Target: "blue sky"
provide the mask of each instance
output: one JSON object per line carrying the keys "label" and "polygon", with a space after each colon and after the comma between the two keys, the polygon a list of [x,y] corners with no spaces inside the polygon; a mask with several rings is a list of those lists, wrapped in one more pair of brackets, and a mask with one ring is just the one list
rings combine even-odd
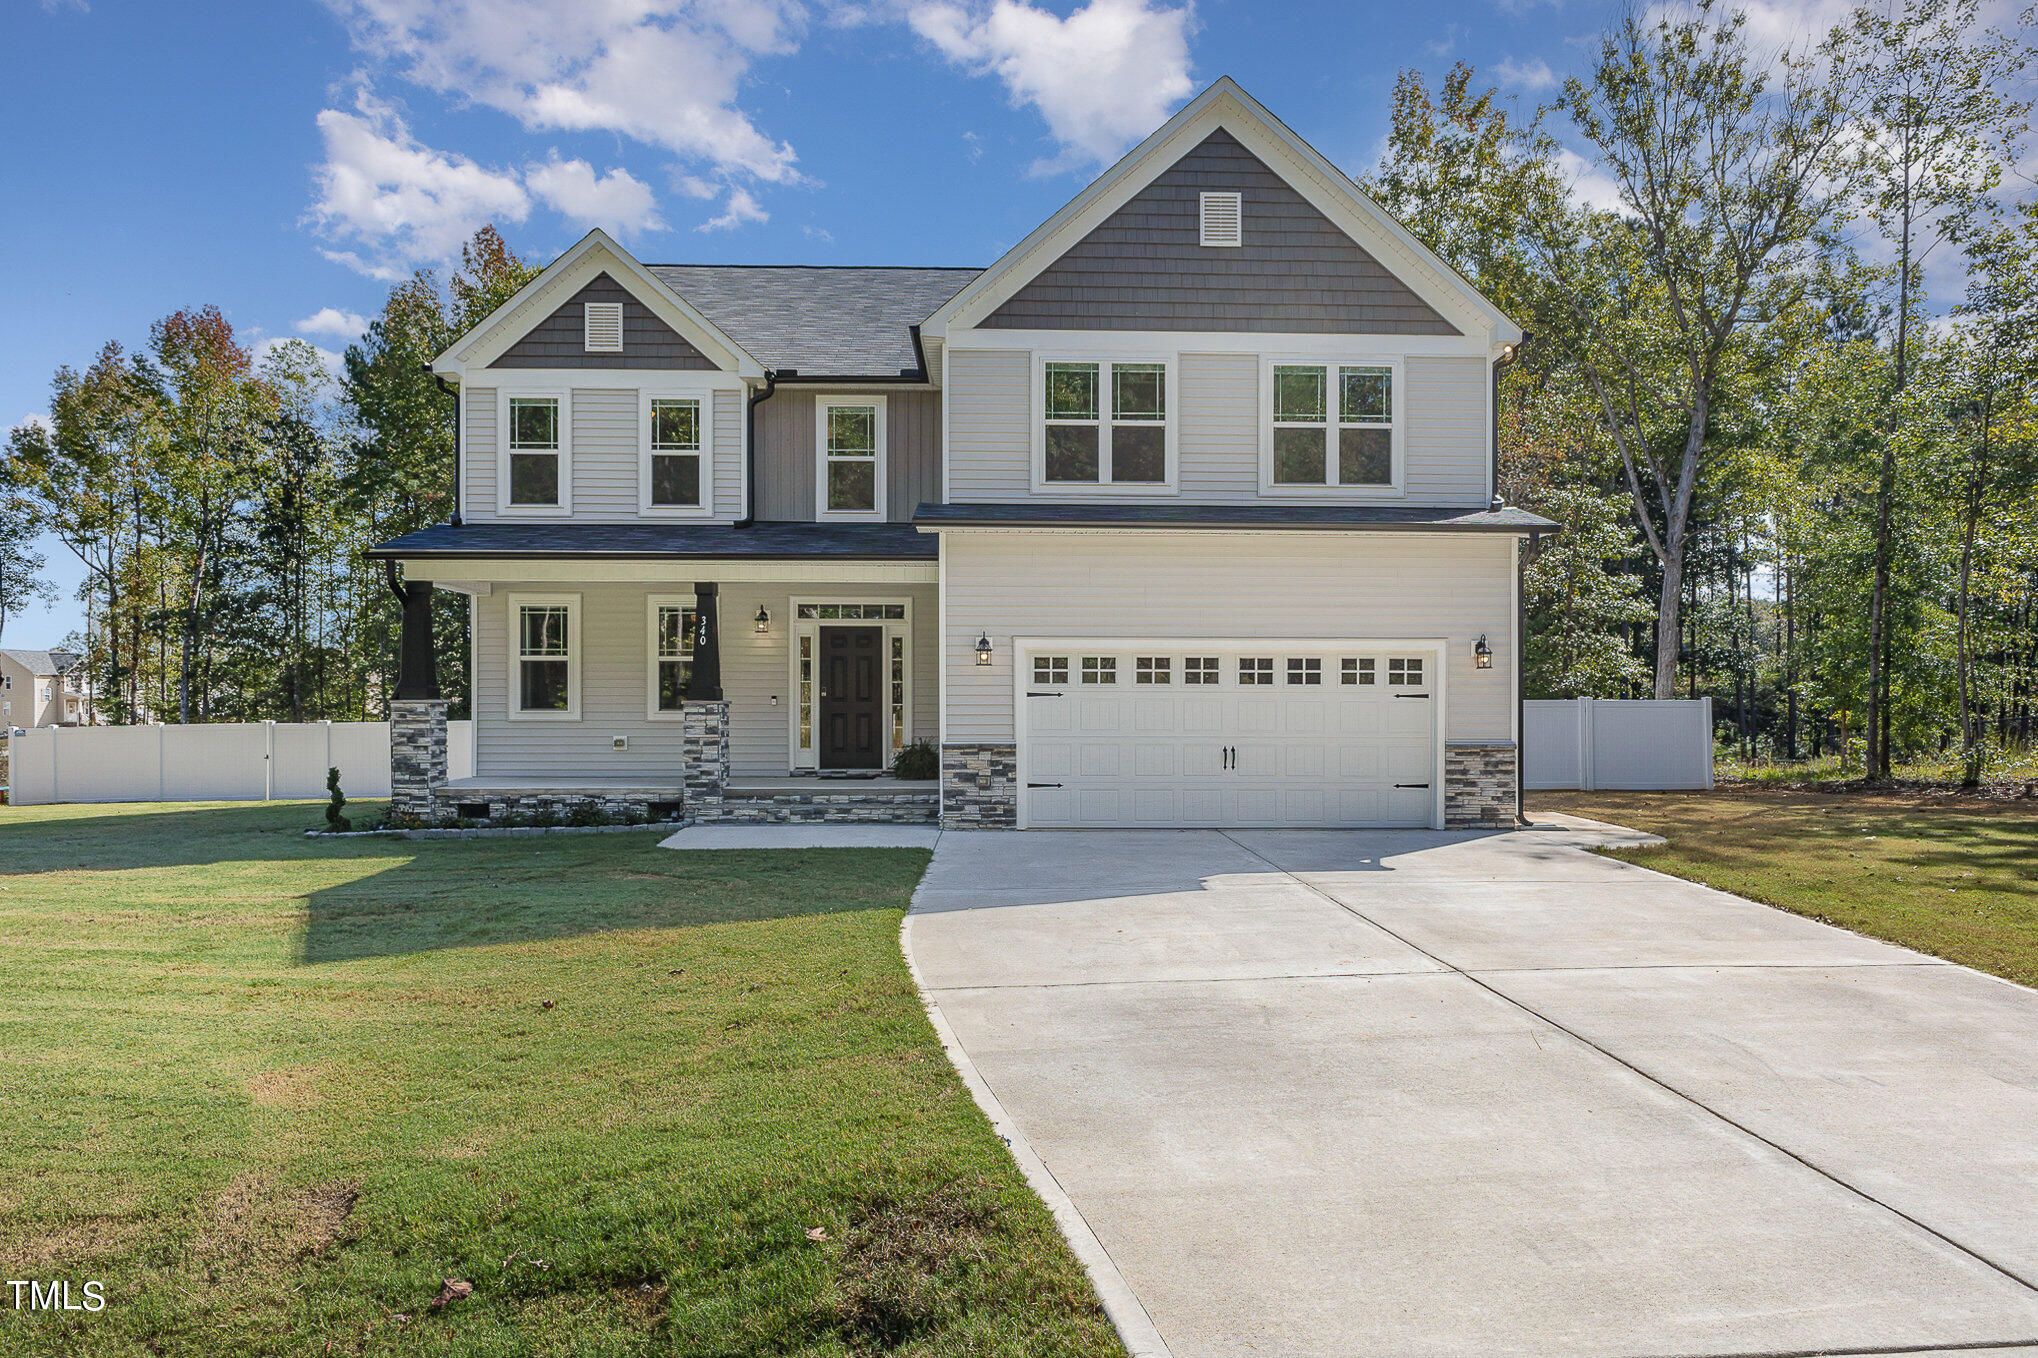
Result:
{"label": "blue sky", "polygon": [[[277,0],[198,5],[150,0],[14,0],[0,24],[10,75],[1,87],[1,234],[17,280],[0,295],[0,423],[14,424],[45,409],[49,376],[59,364],[84,365],[107,339],[140,346],[153,320],[179,307],[216,303],[250,341],[300,336],[336,354],[403,272],[439,263],[482,222],[496,221],[520,253],[547,259],[599,223],[648,261],[987,264],[1209,81],[1228,73],[1338,164],[1359,172],[1374,163],[1397,70],[1413,66],[1436,76],[1462,58],[1529,102],[1582,62],[1614,6],[1577,0],[1437,0],[1430,4],[1208,0]],[[51,574],[65,595],[55,609],[9,622],[12,645],[53,644],[79,624],[76,562],[49,543]]]}

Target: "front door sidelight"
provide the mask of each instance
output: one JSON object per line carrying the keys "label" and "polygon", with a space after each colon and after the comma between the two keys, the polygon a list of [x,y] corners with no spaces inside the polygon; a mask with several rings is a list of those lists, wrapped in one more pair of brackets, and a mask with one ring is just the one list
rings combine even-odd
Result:
{"label": "front door sidelight", "polygon": [[876,769],[884,767],[885,741],[883,666],[883,629],[879,627],[824,626],[819,629],[820,660],[818,762],[822,769]]}

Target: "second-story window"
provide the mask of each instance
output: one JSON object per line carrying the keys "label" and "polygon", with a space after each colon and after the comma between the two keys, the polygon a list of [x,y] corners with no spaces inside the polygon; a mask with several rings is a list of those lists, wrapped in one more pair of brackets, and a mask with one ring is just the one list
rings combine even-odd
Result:
{"label": "second-story window", "polygon": [[817,518],[882,518],[884,513],[885,480],[883,451],[885,443],[885,400],[881,397],[822,399],[817,402]]}
{"label": "second-story window", "polygon": [[1042,368],[1043,417],[1041,479],[1044,486],[1118,485],[1159,486],[1169,482],[1167,435],[1168,365],[1162,362],[1048,362]]}
{"label": "second-story window", "polygon": [[650,405],[650,508],[699,508],[702,502],[700,403],[697,399],[653,399]]}
{"label": "second-story window", "polygon": [[517,396],[507,398],[507,454],[505,507],[513,509],[556,509],[564,506],[562,440],[564,420],[561,400],[554,396]]}
{"label": "second-story window", "polygon": [[1395,369],[1385,364],[1276,364],[1271,368],[1271,445],[1266,480],[1270,489],[1342,488],[1389,489],[1396,484],[1394,449],[1396,425]]}

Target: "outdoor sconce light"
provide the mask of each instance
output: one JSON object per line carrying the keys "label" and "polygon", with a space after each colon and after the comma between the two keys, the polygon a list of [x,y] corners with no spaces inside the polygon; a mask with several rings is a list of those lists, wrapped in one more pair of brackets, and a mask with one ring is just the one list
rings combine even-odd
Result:
{"label": "outdoor sconce light", "polygon": [[768,634],[770,625],[770,616],[767,609],[761,604],[754,618],[754,629],[757,634]]}
{"label": "outdoor sconce light", "polygon": [[993,645],[986,632],[981,634],[975,645],[976,663],[980,666],[988,666],[992,663]]}
{"label": "outdoor sconce light", "polygon": [[1493,662],[1493,652],[1486,637],[1483,633],[1478,639],[1474,648],[1475,667],[1479,669],[1491,669]]}

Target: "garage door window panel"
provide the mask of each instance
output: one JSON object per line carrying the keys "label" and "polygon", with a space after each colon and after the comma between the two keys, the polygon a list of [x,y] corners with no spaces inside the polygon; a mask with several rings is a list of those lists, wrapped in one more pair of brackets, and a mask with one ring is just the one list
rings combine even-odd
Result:
{"label": "garage door window panel", "polygon": [[1081,662],[1081,680],[1084,685],[1112,685],[1117,683],[1117,661],[1115,657],[1103,657],[1085,656]]}
{"label": "garage door window panel", "polygon": [[1135,682],[1144,685],[1166,685],[1171,683],[1172,673],[1172,657],[1163,657],[1142,656],[1135,659]]}
{"label": "garage door window panel", "polygon": [[1274,663],[1272,657],[1244,657],[1238,661],[1239,682],[1241,686],[1271,686],[1274,681]]}
{"label": "garage door window panel", "polygon": [[1322,661],[1317,658],[1290,658],[1287,662],[1287,684],[1292,685],[1320,685],[1322,681]]}
{"label": "garage door window panel", "polygon": [[1221,674],[1218,656],[1189,656],[1184,658],[1183,675],[1184,683],[1188,685],[1214,685],[1220,682]]}

